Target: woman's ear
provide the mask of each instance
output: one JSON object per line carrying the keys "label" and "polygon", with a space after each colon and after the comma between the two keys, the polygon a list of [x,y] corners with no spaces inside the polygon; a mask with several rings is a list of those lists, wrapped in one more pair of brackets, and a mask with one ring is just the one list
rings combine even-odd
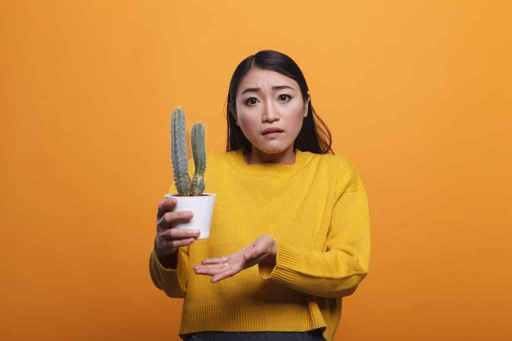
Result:
{"label": "woman's ear", "polygon": [[237,116],[236,112],[232,111],[234,112],[231,112],[232,115],[234,119],[237,126],[239,125],[238,122],[238,114]]}
{"label": "woman's ear", "polygon": [[310,98],[308,95],[307,101],[306,99],[305,106],[304,117],[307,117],[309,106]]}
{"label": "woman's ear", "polygon": [[233,118],[234,118],[236,125],[238,125],[237,115],[236,111],[235,106],[231,101],[229,104],[229,111]]}

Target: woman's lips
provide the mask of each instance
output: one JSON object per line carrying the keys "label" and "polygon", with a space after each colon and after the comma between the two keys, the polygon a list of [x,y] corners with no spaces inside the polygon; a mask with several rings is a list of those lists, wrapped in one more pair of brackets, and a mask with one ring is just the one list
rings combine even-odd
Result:
{"label": "woman's lips", "polygon": [[283,131],[275,131],[277,132],[272,132],[264,134],[262,135],[265,137],[275,137],[279,136],[282,132],[283,134]]}
{"label": "woman's lips", "polygon": [[284,130],[280,128],[276,127],[271,127],[273,128],[268,128],[262,131],[262,134],[265,135],[271,133],[279,132],[283,132]]}

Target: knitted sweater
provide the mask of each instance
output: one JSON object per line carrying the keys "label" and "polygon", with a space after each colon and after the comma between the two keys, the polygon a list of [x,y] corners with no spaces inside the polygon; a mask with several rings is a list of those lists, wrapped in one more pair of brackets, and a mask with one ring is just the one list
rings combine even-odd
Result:
{"label": "knitted sweater", "polygon": [[[333,340],[341,317],[343,298],[352,294],[368,273],[370,250],[370,221],[367,194],[359,173],[347,158],[338,154],[318,154],[296,149],[295,164],[246,163],[241,151],[208,153],[205,177],[205,192],[217,193],[209,239],[195,241],[192,245],[178,248],[177,269],[163,267],[153,249],[149,263],[150,273],[153,284],[171,298],[184,298],[179,335],[202,331],[303,331],[324,327],[323,335],[326,340]],[[276,265],[257,264],[217,283],[212,283],[209,276],[197,274],[191,268],[207,258],[224,256],[239,251],[264,234],[270,234],[277,243]],[[176,194],[175,187],[172,183],[168,193]],[[194,163],[189,159],[189,170]]]}

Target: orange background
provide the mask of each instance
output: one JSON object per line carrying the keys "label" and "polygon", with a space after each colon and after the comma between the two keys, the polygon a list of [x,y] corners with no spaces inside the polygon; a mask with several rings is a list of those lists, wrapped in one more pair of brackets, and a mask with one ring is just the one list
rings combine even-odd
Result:
{"label": "orange background", "polygon": [[147,261],[154,239],[156,207],[172,180],[169,156],[169,113],[177,104],[185,107],[188,129],[197,120],[206,124],[208,149],[224,150],[226,137],[225,104],[229,79],[236,65],[245,57],[261,49],[275,49],[289,54],[302,68],[311,88],[312,102],[333,133],[335,151],[348,156],[360,170],[369,193],[372,224],[372,255],[369,275],[353,296],[346,299],[337,340],[510,340],[512,309],[511,276],[512,131],[510,82],[512,34],[509,1],[383,1],[317,2],[315,8],[296,1],[202,1],[7,1],[0,4],[2,52],[0,56],[1,136],[3,237],[0,292],[3,299],[0,332],[1,340],[177,340],[181,301],[171,300],[151,285]]}

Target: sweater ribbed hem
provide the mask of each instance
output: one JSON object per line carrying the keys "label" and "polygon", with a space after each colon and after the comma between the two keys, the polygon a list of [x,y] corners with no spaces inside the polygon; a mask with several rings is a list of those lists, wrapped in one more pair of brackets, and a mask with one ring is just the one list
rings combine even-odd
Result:
{"label": "sweater ribbed hem", "polygon": [[180,330],[180,335],[196,332],[205,331],[245,331],[249,332],[254,331],[305,331],[323,327],[327,327],[323,319],[312,318],[307,305],[274,303],[264,304],[254,304],[241,306],[236,304],[232,304],[223,306],[215,305],[201,305],[197,306],[187,305],[186,302],[183,306],[182,319]]}

